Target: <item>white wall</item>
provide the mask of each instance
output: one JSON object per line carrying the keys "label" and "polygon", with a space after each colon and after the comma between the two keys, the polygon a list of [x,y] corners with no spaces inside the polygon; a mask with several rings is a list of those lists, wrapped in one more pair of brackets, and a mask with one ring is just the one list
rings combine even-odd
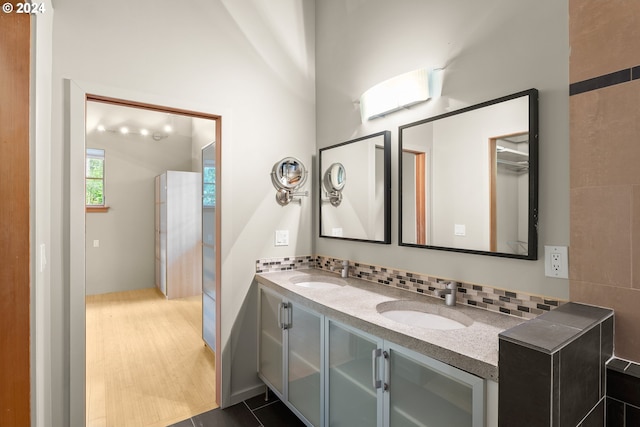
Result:
{"label": "white wall", "polygon": [[[255,292],[251,292],[256,258],[312,253],[311,200],[285,207],[277,205],[269,176],[272,165],[285,156],[296,156],[310,168],[315,146],[314,45],[314,6],[311,0],[251,0],[240,2],[224,0],[197,0],[181,5],[165,0],[125,1],[57,0],[53,34],[53,103],[51,196],[52,243],[52,358],[60,375],[54,378],[53,425],[81,425],[83,418],[82,385],[77,374],[81,371],[84,351],[75,313],[83,300],[73,284],[83,260],[70,257],[78,250],[77,237],[83,224],[69,223],[78,208],[78,184],[70,181],[71,172],[78,169],[78,148],[69,143],[68,113],[77,109],[67,95],[65,79],[93,83],[88,87],[125,97],[129,96],[151,102],[222,115],[222,259],[222,348],[217,357],[222,357],[223,377],[222,404],[228,404],[261,388],[255,372]],[[274,229],[290,229],[290,246],[274,248],[273,243]]]}
{"label": "white wall", "polygon": [[[167,170],[191,171],[192,161],[192,137],[174,133],[160,141],[133,135],[105,132],[89,132],[86,139],[87,148],[105,149],[105,196],[109,211],[102,213],[90,213],[86,215],[86,294],[91,295],[147,288],[153,287],[155,282],[155,226],[155,201],[154,178]],[[93,241],[99,240],[99,246],[94,248]],[[182,121],[192,122],[188,117]]]}
{"label": "white wall", "polygon": [[[527,261],[397,246],[397,226],[398,126],[531,88],[540,90],[539,258],[543,257],[543,245],[569,245],[569,201],[568,40],[568,0],[493,0],[471,1],[400,0],[392,2],[377,0],[362,1],[336,0],[316,2],[317,145],[320,149],[345,140],[385,130],[392,130],[392,245],[385,246],[318,238],[315,245],[317,253],[486,285],[564,298],[568,298],[568,280],[545,278],[543,260]],[[393,76],[422,67],[445,67],[442,97],[362,124],[355,101],[370,87]]]}
{"label": "white wall", "polygon": [[215,141],[216,127],[216,122],[208,119],[192,118],[192,125],[192,171],[197,172],[202,172],[202,148],[214,142]]}

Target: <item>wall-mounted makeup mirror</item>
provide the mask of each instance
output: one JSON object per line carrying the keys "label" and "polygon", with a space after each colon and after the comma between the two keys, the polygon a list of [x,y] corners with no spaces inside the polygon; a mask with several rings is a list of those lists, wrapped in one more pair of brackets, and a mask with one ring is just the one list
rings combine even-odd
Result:
{"label": "wall-mounted makeup mirror", "polygon": [[308,196],[308,192],[296,192],[306,181],[308,173],[303,163],[294,157],[287,157],[274,164],[271,173],[272,182],[277,191],[276,194],[276,200],[280,205],[284,206],[295,200],[299,200],[298,196]]}
{"label": "wall-mounted makeup mirror", "polygon": [[320,212],[320,237],[354,240],[389,244],[390,240],[390,192],[391,188],[390,163],[390,131],[384,131],[328,147],[319,150]]}
{"label": "wall-mounted makeup mirror", "polygon": [[342,201],[342,191],[346,183],[346,171],[344,167],[341,163],[334,163],[326,169],[322,182],[324,189],[331,205],[338,207]]}
{"label": "wall-mounted makeup mirror", "polygon": [[533,260],[537,259],[538,181],[538,90],[532,89],[399,127],[399,245]]}

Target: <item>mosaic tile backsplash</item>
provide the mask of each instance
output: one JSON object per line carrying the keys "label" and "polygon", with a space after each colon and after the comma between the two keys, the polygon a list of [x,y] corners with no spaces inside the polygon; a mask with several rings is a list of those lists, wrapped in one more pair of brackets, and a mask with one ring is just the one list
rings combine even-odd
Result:
{"label": "mosaic tile backsplash", "polygon": [[[532,319],[567,302],[562,300],[496,288],[488,286],[462,282],[458,282],[457,303],[471,305],[479,308],[528,319]],[[437,297],[434,292],[438,289],[444,289],[449,280],[428,275],[403,271],[397,269],[354,262],[350,261],[349,276],[358,278],[386,286],[391,286],[409,291]],[[343,259],[320,256],[299,256],[293,257],[262,259],[256,261],[256,273],[314,268],[330,271],[341,271]]]}

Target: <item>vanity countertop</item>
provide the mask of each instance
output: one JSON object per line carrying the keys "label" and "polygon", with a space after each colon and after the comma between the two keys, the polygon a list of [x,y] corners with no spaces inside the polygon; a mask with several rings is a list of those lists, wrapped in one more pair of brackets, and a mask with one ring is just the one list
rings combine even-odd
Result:
{"label": "vanity countertop", "polygon": [[340,278],[338,274],[318,269],[307,269],[262,273],[256,275],[257,282],[277,292],[290,300],[331,318],[468,372],[486,379],[498,381],[498,356],[499,334],[504,331],[524,322],[526,320],[464,305],[458,305],[450,308],[473,319],[473,323],[466,328],[451,330],[438,330],[396,322],[381,315],[375,308],[379,303],[396,300],[411,300],[445,307],[444,301],[440,298],[412,293],[404,290],[377,284],[353,277],[343,279],[348,285],[335,289],[326,289],[308,288],[294,284],[293,279],[298,281],[305,276]]}

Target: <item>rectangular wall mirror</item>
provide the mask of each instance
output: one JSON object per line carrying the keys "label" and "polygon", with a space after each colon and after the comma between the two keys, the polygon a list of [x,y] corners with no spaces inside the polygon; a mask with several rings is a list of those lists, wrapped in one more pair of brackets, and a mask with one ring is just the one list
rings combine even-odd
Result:
{"label": "rectangular wall mirror", "polygon": [[390,203],[391,179],[390,165],[391,161],[390,132],[385,131],[348,141],[319,150],[320,214],[320,237],[354,240],[388,244],[391,240],[390,225]]}
{"label": "rectangular wall mirror", "polygon": [[533,260],[537,259],[538,179],[538,90],[532,89],[399,127],[399,245]]}

